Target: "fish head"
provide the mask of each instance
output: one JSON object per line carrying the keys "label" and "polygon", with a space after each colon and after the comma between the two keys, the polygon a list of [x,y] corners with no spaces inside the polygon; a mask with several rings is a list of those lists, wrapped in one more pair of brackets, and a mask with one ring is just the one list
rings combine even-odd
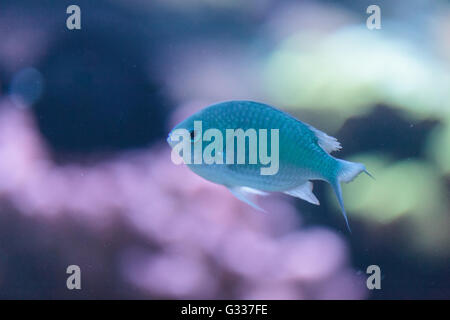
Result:
{"label": "fish head", "polygon": [[192,147],[200,142],[202,138],[201,133],[195,127],[195,122],[199,122],[204,123],[202,116],[202,112],[201,111],[194,114],[177,124],[169,133],[167,139],[168,144],[173,148],[180,141],[178,136],[184,133],[189,135],[190,142]]}
{"label": "fish head", "polygon": [[[206,108],[196,113],[177,124],[170,132],[168,136],[167,141],[177,156],[182,156],[185,150],[181,151],[175,146],[181,145],[185,138],[189,140],[190,146],[190,162],[188,163],[184,162],[193,172],[210,181],[221,184],[224,182],[222,180],[223,172],[226,168],[223,164],[207,164],[205,160],[205,149],[208,145],[209,141],[204,140],[204,135],[207,130],[214,129],[223,134],[224,130],[221,122],[221,118],[218,114],[218,110],[213,108]],[[196,151],[200,151],[201,163],[195,163],[194,159]],[[216,155],[223,157],[223,152],[218,150]]]}

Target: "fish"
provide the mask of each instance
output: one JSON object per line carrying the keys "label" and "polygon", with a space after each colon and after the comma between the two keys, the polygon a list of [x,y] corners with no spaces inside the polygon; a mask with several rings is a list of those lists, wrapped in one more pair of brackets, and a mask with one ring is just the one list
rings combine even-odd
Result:
{"label": "fish", "polygon": [[[234,100],[213,104],[197,112],[179,123],[170,131],[167,140],[173,152],[183,157],[184,163],[195,173],[207,180],[225,186],[238,199],[259,210],[265,211],[255,203],[257,196],[265,196],[273,192],[280,192],[306,201],[319,206],[319,201],[313,193],[313,181],[320,180],[329,182],[336,196],[348,230],[351,231],[342,196],[341,182],[349,183],[363,171],[372,177],[363,164],[332,157],[331,153],[341,149],[341,144],[337,139],[317,129],[270,105],[254,101]],[[243,142],[239,145],[237,130],[244,134]],[[243,148],[244,162],[239,161],[239,152]]]}

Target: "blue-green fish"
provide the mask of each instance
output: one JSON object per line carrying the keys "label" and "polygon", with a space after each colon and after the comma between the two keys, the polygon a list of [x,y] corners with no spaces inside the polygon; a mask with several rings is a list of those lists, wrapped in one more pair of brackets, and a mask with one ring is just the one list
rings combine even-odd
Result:
{"label": "blue-green fish", "polygon": [[[192,171],[208,180],[225,186],[239,199],[258,209],[252,198],[256,194],[265,195],[269,192],[281,192],[307,201],[319,206],[319,202],[312,191],[313,187],[312,180],[323,180],[329,182],[336,195],[348,228],[350,229],[343,202],[340,182],[349,182],[362,172],[368,173],[364,165],[335,158],[329,154],[342,148],[336,139],[313,127],[296,119],[288,114],[265,104],[251,101],[229,101],[212,105],[196,113],[175,126],[169,135],[168,140],[174,151],[178,152],[182,141],[186,142],[185,147],[189,147],[188,152],[185,148],[178,154],[185,156],[185,162]],[[237,129],[241,129],[244,152],[244,162],[239,161],[239,145]],[[184,132],[188,133],[182,138],[174,133]]]}

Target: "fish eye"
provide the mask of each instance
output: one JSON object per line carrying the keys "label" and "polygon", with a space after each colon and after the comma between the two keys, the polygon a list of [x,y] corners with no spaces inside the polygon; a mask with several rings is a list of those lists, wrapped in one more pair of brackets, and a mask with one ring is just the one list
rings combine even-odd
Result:
{"label": "fish eye", "polygon": [[190,136],[191,142],[197,142],[199,140],[200,136],[195,130],[191,130],[190,132]]}

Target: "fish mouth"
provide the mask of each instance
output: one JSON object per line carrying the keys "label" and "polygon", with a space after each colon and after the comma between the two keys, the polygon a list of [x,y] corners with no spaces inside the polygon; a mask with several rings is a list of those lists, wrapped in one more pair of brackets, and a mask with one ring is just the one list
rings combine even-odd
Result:
{"label": "fish mouth", "polygon": [[173,148],[177,141],[174,140],[172,136],[172,130],[168,135],[166,139],[166,141],[169,145],[172,149]]}

